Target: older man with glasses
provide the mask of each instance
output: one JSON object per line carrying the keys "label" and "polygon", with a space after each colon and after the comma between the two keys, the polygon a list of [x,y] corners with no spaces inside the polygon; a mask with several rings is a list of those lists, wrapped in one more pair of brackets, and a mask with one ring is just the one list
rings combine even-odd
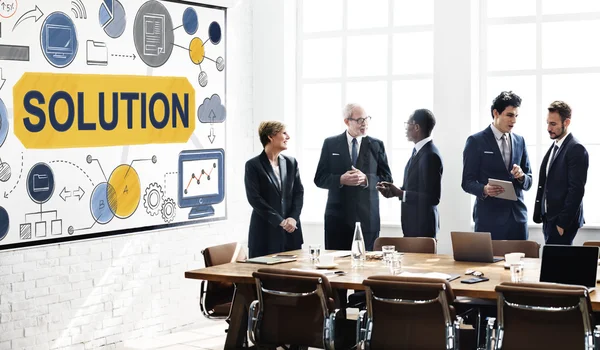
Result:
{"label": "older man with glasses", "polygon": [[[348,104],[344,108],[342,113],[347,130],[336,136],[329,137],[324,141],[314,181],[317,186],[328,190],[328,197],[325,213],[325,248],[335,250],[351,250],[353,235],[356,222],[360,222],[365,241],[366,250],[372,250],[375,239],[379,236],[380,226],[379,201],[378,191],[376,187],[377,183],[383,181],[393,182],[383,142],[367,135],[370,118],[359,104]],[[342,298],[344,308],[346,296]]]}

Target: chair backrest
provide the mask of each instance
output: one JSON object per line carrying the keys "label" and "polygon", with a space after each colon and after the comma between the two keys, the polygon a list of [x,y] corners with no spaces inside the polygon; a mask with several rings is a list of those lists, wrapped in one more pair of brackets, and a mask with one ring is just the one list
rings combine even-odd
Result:
{"label": "chair backrest", "polygon": [[436,279],[382,275],[370,277],[362,282],[367,288],[367,312],[368,320],[365,328],[366,332],[363,338],[368,348],[419,349],[444,349],[457,347],[457,335],[455,327],[455,311],[451,304],[454,300],[454,295],[450,285],[445,279]]}
{"label": "chair backrest", "polygon": [[596,246],[600,247],[600,241],[596,241],[592,240],[593,241],[585,241],[583,244],[583,246]]}
{"label": "chair backrest", "polygon": [[[202,312],[206,317],[213,318],[224,318],[229,316],[231,303],[233,299],[235,290],[234,285],[229,282],[204,281],[201,289],[200,304]],[[245,252],[242,246],[238,243],[233,242],[209,247],[205,248],[202,252],[204,258],[205,266],[208,267],[220,265],[245,258]]]}
{"label": "chair backrest", "polygon": [[[202,252],[204,259],[206,267],[215,266],[223,264],[232,262],[238,260],[242,260],[245,258],[245,254],[244,250],[240,244],[235,242],[231,242],[233,243],[228,243],[209,247],[205,248]],[[234,254],[238,255],[234,259]]]}
{"label": "chair backrest", "polygon": [[495,256],[504,256],[505,254],[517,252],[524,253],[526,258],[539,258],[540,244],[534,241],[526,240],[492,240],[493,254]]}
{"label": "chair backrest", "polygon": [[408,253],[426,253],[437,254],[437,243],[435,239],[430,237],[378,237],[374,243],[374,251],[380,251],[382,246],[387,245],[393,245],[396,247],[396,251]]}
{"label": "chair backrest", "polygon": [[329,282],[326,276],[316,273],[270,268],[263,268],[253,273],[256,283],[258,299],[258,306],[257,315],[252,315],[254,306],[251,307],[251,320],[249,324],[250,338],[256,345],[274,347],[289,344],[319,348],[325,348],[329,340],[324,336],[331,335],[331,331],[325,331],[330,317],[335,311],[334,296]]}
{"label": "chair backrest", "polygon": [[496,339],[496,349],[507,349],[522,348],[526,343],[528,349],[589,349],[588,345],[592,342],[592,321],[591,314],[592,310],[588,290],[582,286],[567,285],[550,283],[514,283],[504,282],[497,286],[495,290],[498,294],[498,327]]}

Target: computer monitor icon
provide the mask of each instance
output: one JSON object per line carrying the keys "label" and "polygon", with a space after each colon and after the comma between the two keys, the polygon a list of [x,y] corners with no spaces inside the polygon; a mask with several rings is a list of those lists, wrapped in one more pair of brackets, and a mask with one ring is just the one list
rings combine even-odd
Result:
{"label": "computer monitor icon", "polygon": [[182,151],[179,155],[178,168],[178,204],[179,208],[192,207],[187,219],[194,219],[212,216],[215,214],[213,205],[222,202],[225,196],[224,183],[225,179],[224,174],[224,149],[207,149],[205,150],[194,150]]}
{"label": "computer monitor icon", "polygon": [[66,55],[72,55],[74,52],[74,41],[72,29],[67,25],[49,24],[45,24],[46,28],[46,54],[54,56],[56,58],[66,58]]}

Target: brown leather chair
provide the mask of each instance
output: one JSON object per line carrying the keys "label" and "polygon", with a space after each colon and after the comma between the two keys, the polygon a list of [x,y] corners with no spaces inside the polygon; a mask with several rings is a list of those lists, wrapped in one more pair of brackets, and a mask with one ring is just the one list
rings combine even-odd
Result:
{"label": "brown leather chair", "polygon": [[250,304],[248,329],[250,340],[260,348],[273,348],[285,345],[292,345],[298,347],[309,347],[325,349],[333,349],[335,336],[334,324],[336,315],[334,295],[329,282],[326,276],[316,273],[270,268],[262,268],[252,274],[255,279],[258,299]]}
{"label": "brown leather chair", "polygon": [[492,240],[493,252],[493,256],[503,256],[506,254],[516,252],[524,253],[526,258],[539,258],[539,254],[540,244],[534,241],[526,240]]}
{"label": "brown leather chair", "polygon": [[[393,245],[396,247],[396,251],[408,253],[427,253],[436,254],[437,250],[437,243],[434,238],[426,237],[378,237],[374,243],[374,251],[381,251],[383,245]],[[365,297],[366,295],[364,291],[358,291],[348,296],[348,307],[355,308],[364,309],[366,305]]]}
{"label": "brown leather chair", "polygon": [[585,241],[583,244],[583,246],[596,246],[600,247],[600,241],[596,241],[595,240],[591,241]]}
{"label": "brown leather chair", "polygon": [[505,282],[496,286],[498,313],[496,336],[492,337],[493,320],[488,324],[487,341],[487,348],[492,350],[492,343],[495,342],[493,349],[594,349],[593,324],[591,313],[592,309],[588,290],[583,286],[569,285],[550,283],[513,283]]}
{"label": "brown leather chair", "polygon": [[[204,316],[210,319],[229,319],[231,307],[235,293],[235,285],[229,282],[201,281],[200,303],[200,307]],[[210,267],[245,259],[245,252],[239,243],[228,243],[206,248],[202,252],[204,258],[205,266]]]}
{"label": "brown leather chair", "polygon": [[450,283],[443,279],[438,279],[392,276],[381,275],[370,277],[362,282],[367,287],[367,310],[361,312],[358,325],[357,340],[366,349],[458,349],[459,340],[458,335],[460,319],[456,317],[455,312],[451,304],[454,299],[454,295]]}
{"label": "brown leather chair", "polygon": [[396,251],[408,253],[426,253],[437,254],[437,243],[435,239],[430,237],[378,237],[374,243],[374,251],[380,251],[384,245],[393,245],[396,247]]}

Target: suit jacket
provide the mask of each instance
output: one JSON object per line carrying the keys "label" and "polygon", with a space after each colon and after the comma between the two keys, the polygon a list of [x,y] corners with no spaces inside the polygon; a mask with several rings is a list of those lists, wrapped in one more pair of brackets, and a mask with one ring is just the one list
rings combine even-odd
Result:
{"label": "suit jacket", "polygon": [[[463,163],[462,186],[463,190],[475,196],[476,200],[473,212],[473,218],[476,226],[481,225],[487,228],[509,224],[511,220],[518,223],[527,223],[527,210],[523,197],[523,190],[529,190],[532,184],[532,176],[530,164],[523,136],[511,133],[511,164],[518,164],[524,173],[524,181],[521,182],[514,178],[506,167],[492,129],[489,125],[487,128],[471,136],[467,139],[463,154]],[[484,197],[483,189],[490,178],[508,181],[512,182],[518,201],[513,201],[491,197]]]}
{"label": "suit jacket", "polygon": [[572,134],[568,134],[559,150],[546,175],[546,169],[554,142],[544,157],[541,166],[533,218],[534,222],[541,223],[542,219],[541,213],[542,197],[545,193],[546,201],[546,215],[549,221],[555,221],[555,225],[565,229],[581,228],[584,224],[583,205],[584,188],[586,183],[589,157],[586,149]]}
{"label": "suit jacket", "polygon": [[342,134],[328,138],[324,141],[314,181],[318,187],[329,190],[325,213],[325,217],[332,216],[345,220],[347,224],[353,227],[356,221],[360,221],[364,233],[378,233],[380,229],[379,202],[379,194],[375,184],[380,181],[393,182],[383,142],[370,136],[365,136],[362,140],[359,152],[356,168],[360,170],[367,176],[368,186],[341,186],[340,181],[341,175],[350,170],[352,165],[346,134],[344,131]]}
{"label": "suit jacket", "polygon": [[437,205],[439,204],[441,195],[441,181],[443,170],[443,166],[440,153],[435,145],[431,141],[426,143],[412,159],[405,170],[404,177],[404,183],[401,189],[405,191],[405,201],[401,205],[401,219],[404,236],[411,237],[435,237],[439,229],[439,217]]}
{"label": "suit jacket", "polygon": [[[283,251],[287,240],[292,240],[286,244],[300,249],[303,242],[302,231],[300,220],[300,215],[303,205],[304,188],[301,182],[297,161],[289,156],[279,155],[279,162],[281,182],[280,186],[264,150],[260,155],[247,161],[245,167],[245,185],[247,198],[253,209],[250,222],[248,243],[250,257],[266,255]],[[287,233],[279,224],[288,217],[294,218],[297,222],[298,229],[291,233]]]}

